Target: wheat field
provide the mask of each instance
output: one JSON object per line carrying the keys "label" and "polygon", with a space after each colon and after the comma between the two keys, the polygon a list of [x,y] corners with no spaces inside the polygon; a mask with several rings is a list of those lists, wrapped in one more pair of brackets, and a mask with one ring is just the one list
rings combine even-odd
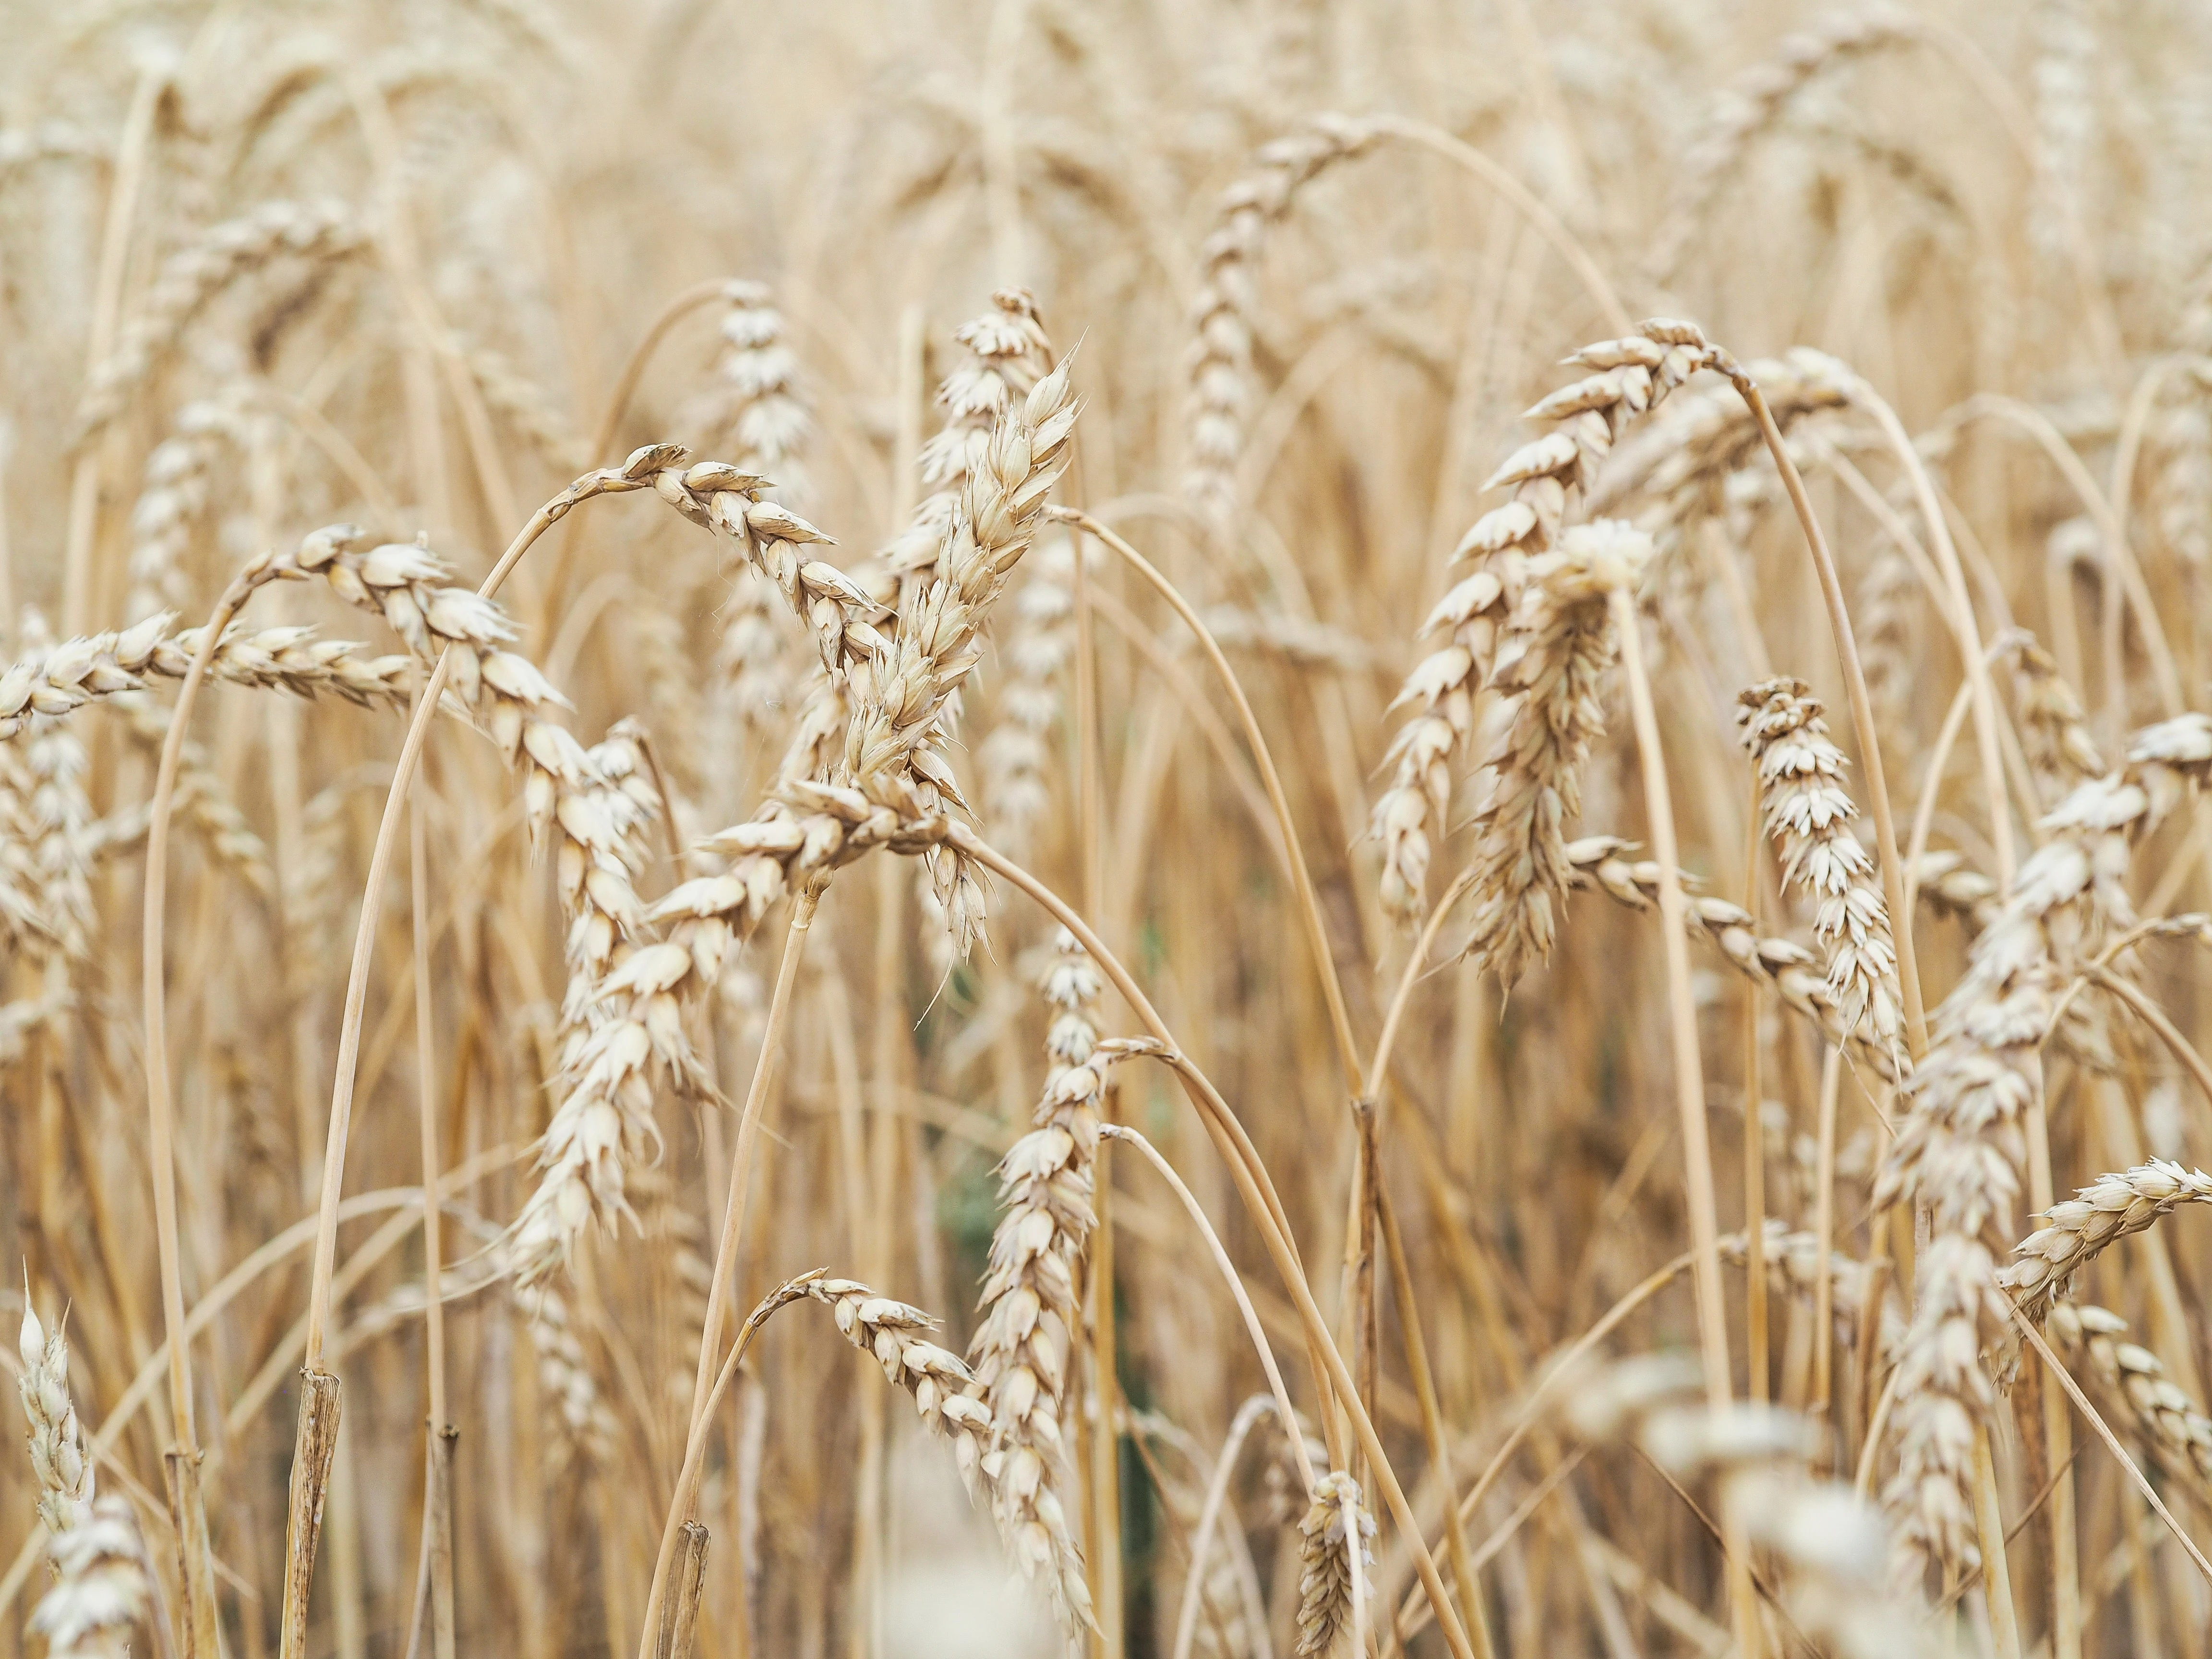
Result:
{"label": "wheat field", "polygon": [[1163,1659],[2187,1656],[2212,1644],[2211,1234],[2212,1078],[2212,12],[2198,0],[972,0],[11,1],[0,27],[0,1224],[25,1456],[0,1456],[0,1654],[203,1659]]}

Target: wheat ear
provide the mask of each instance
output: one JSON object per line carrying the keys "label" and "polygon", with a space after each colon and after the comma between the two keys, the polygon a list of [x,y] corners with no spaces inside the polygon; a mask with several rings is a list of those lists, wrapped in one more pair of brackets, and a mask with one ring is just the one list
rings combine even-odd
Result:
{"label": "wheat ear", "polygon": [[1387,909],[1411,920],[1422,915],[1431,835],[1447,822],[1455,755],[1473,731],[1475,696],[1497,673],[1492,659],[1519,607],[1533,561],[1557,549],[1571,497],[1589,495],[1624,430],[1701,369],[1718,367],[1722,356],[1702,341],[1680,343],[1680,326],[1654,321],[1642,333],[1589,345],[1567,361],[1596,371],[1547,397],[1523,416],[1553,428],[1514,452],[1485,483],[1484,489],[1511,487],[1512,499],[1484,514],[1462,538],[1454,557],[1476,559],[1478,567],[1437,602],[1420,631],[1443,634],[1448,641],[1409,673],[1393,706],[1411,705],[1419,712],[1394,738],[1388,757],[1394,767],[1392,783],[1374,805],[1371,823],[1383,849],[1382,896]]}

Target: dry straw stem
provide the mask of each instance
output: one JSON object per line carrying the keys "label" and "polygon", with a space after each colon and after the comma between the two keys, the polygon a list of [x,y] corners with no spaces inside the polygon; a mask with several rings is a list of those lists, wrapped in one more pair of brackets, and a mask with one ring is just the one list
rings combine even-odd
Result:
{"label": "dry straw stem", "polygon": [[690,286],[665,301],[626,360],[608,398],[591,441],[589,454],[592,462],[612,450],[624,414],[654,350],[677,323],[694,311],[719,300],[727,301],[734,278],[713,278]]}
{"label": "dry straw stem", "polygon": [[[1686,905],[1678,872],[1678,854],[1670,792],[1650,682],[1643,664],[1639,621],[1630,583],[1614,584],[1608,597],[1629,688],[1648,814],[1661,871],[1659,896],[1667,969],[1674,1079],[1682,1133],[1694,1263],[1694,1286],[1708,1403],[1715,1411],[1727,1407],[1731,1397],[1724,1295],[1720,1283],[1716,1194],[1705,1117],[1705,1085],[1684,926]],[[1755,1629],[1748,1581],[1740,1573],[1730,1574],[1730,1595],[1739,1631]]]}
{"label": "dry straw stem", "polygon": [[1285,847],[1302,924],[1329,1012],[1332,1030],[1351,1092],[1355,1097],[1366,1094],[1371,1079],[1379,1085],[1380,1073],[1362,1073],[1339,973],[1328,942],[1327,927],[1281,779],[1250,701],[1209,627],[1178,589],[1124,538],[1088,514],[1064,507],[1048,507],[1047,514],[1097,538],[1153,587],[1192,630],[1236,708],[1243,735],[1252,751]]}
{"label": "dry straw stem", "polygon": [[282,1659],[305,1659],[309,1590],[340,1426],[342,1409],[341,1387],[337,1377],[313,1369],[303,1369],[300,1376],[301,1399],[290,1480],[280,1636]]}
{"label": "dry straw stem", "polygon": [[[1291,1461],[1309,1498],[1312,1494],[1315,1476],[1304,1454],[1304,1439],[1296,1425],[1299,1421],[1258,1314],[1231,1260],[1197,1198],[1157,1147],[1133,1127],[1109,1121],[1098,1126],[1102,1137],[1133,1145],[1170,1186],[1207,1244],[1209,1254],[1237,1305],[1269,1386],[1270,1394],[1262,1399],[1271,1401],[1299,1450]],[[1196,1547],[1204,1548],[1206,1534],[1202,1528]],[[1191,1583],[1197,1583],[1200,1576],[1194,1566]],[[1232,1446],[1239,1437],[1232,1433],[1230,1443]],[[1179,1636],[1177,1648],[1186,1645]]]}
{"label": "dry straw stem", "polygon": [[[1202,1601],[1208,1600],[1206,1573],[1216,1532],[1239,1455],[1254,1429],[1272,1413],[1291,1444],[1291,1459],[1311,1497],[1313,1477],[1307,1459],[1304,1434],[1296,1415],[1285,1418],[1279,1388],[1276,1393],[1255,1395],[1246,1400],[1232,1418],[1207,1483],[1190,1542],[1190,1558],[1179,1607],[1170,1659],[1191,1659]],[[1105,1127],[1111,1138],[1133,1138],[1133,1133],[1113,1124]]]}
{"label": "dry straw stem", "polygon": [[2048,1223],[2014,1246],[2014,1261],[1999,1271],[1996,1280],[2030,1319],[2039,1322],[2049,1313],[2054,1298],[2064,1293],[2076,1274],[2106,1249],[2124,1237],[2145,1231],[2179,1205],[2212,1201],[2212,1176],[2155,1158],[2145,1164],[2120,1172],[2106,1174],[2048,1212]]}

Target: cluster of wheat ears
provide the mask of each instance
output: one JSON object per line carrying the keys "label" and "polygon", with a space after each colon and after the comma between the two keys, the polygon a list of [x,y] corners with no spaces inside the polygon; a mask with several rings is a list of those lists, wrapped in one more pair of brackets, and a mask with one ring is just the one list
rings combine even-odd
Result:
{"label": "cluster of wheat ears", "polygon": [[2188,1655],[2212,1644],[2212,1261],[2184,1206],[2209,1202],[2212,799],[2212,9],[2200,1],[1439,0],[16,0],[0,23],[0,1230],[28,1457],[0,1458],[0,1657],[1174,1659]]}

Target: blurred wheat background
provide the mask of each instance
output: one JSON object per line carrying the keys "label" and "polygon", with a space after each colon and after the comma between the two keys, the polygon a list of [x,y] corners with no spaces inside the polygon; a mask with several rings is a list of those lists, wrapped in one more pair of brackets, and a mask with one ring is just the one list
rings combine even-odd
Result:
{"label": "blurred wheat background", "polygon": [[0,67],[0,1215],[28,1455],[0,1458],[0,1642],[8,1654],[808,1659],[1420,1656],[2188,1655],[2212,1629],[2212,1321],[2204,1158],[2212,715],[2212,13],[2197,1],[1370,0],[85,2],[6,7]]}

